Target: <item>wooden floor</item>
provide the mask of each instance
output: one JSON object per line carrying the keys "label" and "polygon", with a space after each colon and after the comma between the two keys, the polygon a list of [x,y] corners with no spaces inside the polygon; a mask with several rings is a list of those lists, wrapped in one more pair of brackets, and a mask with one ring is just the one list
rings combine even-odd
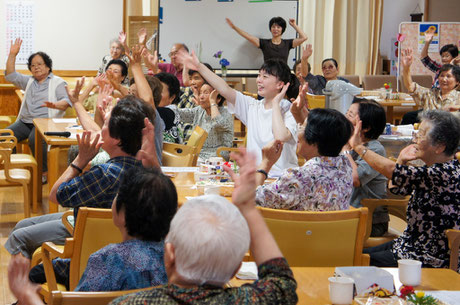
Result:
{"label": "wooden floor", "polygon": [[[0,189],[0,276],[0,304],[10,304],[16,301],[15,297],[11,293],[8,286],[7,269],[10,258],[10,255],[4,246],[9,234],[19,220],[24,219],[23,208],[23,200],[22,187],[5,187]],[[31,214],[35,216],[43,214],[42,210],[48,211],[48,185],[43,186],[43,209],[39,208],[38,214]]]}

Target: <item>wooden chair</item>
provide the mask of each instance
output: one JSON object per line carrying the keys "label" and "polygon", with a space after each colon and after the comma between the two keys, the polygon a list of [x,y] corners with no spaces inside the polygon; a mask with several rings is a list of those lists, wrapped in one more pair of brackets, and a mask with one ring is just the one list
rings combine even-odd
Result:
{"label": "wooden chair", "polygon": [[258,97],[258,95],[259,94],[246,91],[241,92],[243,93],[243,95],[249,96],[254,98],[257,99]]}
{"label": "wooden chair", "polygon": [[216,153],[216,154],[218,157],[222,157],[221,153],[224,152],[229,152],[230,155],[230,152],[239,152],[239,148],[238,147],[234,147],[230,148],[231,147],[225,147],[224,146],[217,148]]}
{"label": "wooden chair", "polygon": [[62,286],[58,287],[52,265],[52,260],[54,257],[67,258],[71,259],[69,274],[69,287],[71,291],[75,289],[86,267],[89,256],[93,253],[107,245],[113,243],[118,243],[122,241],[122,237],[120,232],[113,222],[111,209],[105,209],[80,207],[74,230],[74,237],[67,238],[63,249],[59,249],[53,242],[45,242],[42,246],[42,254],[43,264],[45,271],[47,283],[42,285],[41,293],[47,302],[49,300],[50,292],[56,290],[65,290]]}
{"label": "wooden chair", "polygon": [[32,188],[30,184],[31,176],[30,172],[28,170],[15,168],[11,163],[11,157],[13,148],[16,146],[17,142],[16,138],[13,136],[2,136],[2,142],[0,146],[0,187],[13,186],[22,186],[23,190],[24,200],[24,214],[26,218],[30,216],[30,208],[32,204],[31,200],[32,196]]}
{"label": "wooden chair", "polygon": [[357,87],[361,87],[360,79],[359,75],[341,75],[340,77],[347,79],[349,82]]}
{"label": "wooden chair", "polygon": [[186,144],[188,146],[193,146],[194,148],[194,155],[193,166],[196,166],[199,155],[204,144],[207,138],[208,134],[206,131],[199,126],[195,126],[195,127]]}
{"label": "wooden chair", "polygon": [[307,97],[308,105],[309,109],[321,108],[325,108],[326,101],[326,97],[323,95],[316,95],[308,94],[307,92]]}
{"label": "wooden chair", "polygon": [[[20,168],[29,170],[31,175],[32,181],[32,198],[31,196],[32,204],[32,211],[37,214],[38,210],[38,178],[37,163],[34,157],[30,154],[20,153],[12,154],[11,153],[10,160],[12,168]],[[2,134],[6,134],[9,136],[14,136],[13,130],[7,129],[0,129],[0,144],[2,146],[3,138]]]}
{"label": "wooden chair", "polygon": [[1,115],[0,118],[0,128],[3,129],[10,125],[14,122],[10,116]]}
{"label": "wooden chair", "polygon": [[52,291],[50,298],[49,305],[78,305],[82,304],[89,305],[105,305],[114,299],[123,295],[152,289],[152,286],[151,287],[133,290],[118,291],[96,292],[76,292]]}
{"label": "wooden chair", "polygon": [[362,253],[367,217],[367,208],[338,211],[319,212],[272,209],[259,207],[261,212],[270,230],[291,267],[320,266],[354,266],[369,265],[370,256]]}
{"label": "wooden chair", "polygon": [[162,166],[183,167],[189,167],[194,166],[195,154],[195,147],[179,144],[163,142],[162,161]]}
{"label": "wooden chair", "polygon": [[364,199],[360,202],[364,207],[368,208],[369,214],[366,225],[366,233],[364,241],[364,248],[372,247],[377,246],[392,240],[400,236],[400,232],[392,232],[390,227],[388,233],[381,237],[370,237],[371,232],[372,228],[372,216],[376,208],[380,206],[387,206],[388,213],[406,221],[406,217],[408,201],[410,199],[406,198],[404,199]]}
{"label": "wooden chair", "polygon": [[459,230],[450,229],[445,231],[446,235],[447,235],[450,251],[451,251],[450,256],[450,267],[453,271],[458,272],[459,249],[460,247],[460,230]]}
{"label": "wooden chair", "polygon": [[[413,81],[418,84],[422,86],[427,88],[431,88],[432,87],[433,79],[431,75],[417,74],[419,75],[411,75]],[[400,92],[408,93],[408,91],[404,84],[403,80],[401,75],[399,79],[399,84]]]}
{"label": "wooden chair", "polygon": [[397,82],[396,76],[392,75],[365,75],[363,78],[363,89],[366,90],[372,90],[379,89],[384,87],[384,83],[391,83],[393,88],[391,89],[396,90]]}

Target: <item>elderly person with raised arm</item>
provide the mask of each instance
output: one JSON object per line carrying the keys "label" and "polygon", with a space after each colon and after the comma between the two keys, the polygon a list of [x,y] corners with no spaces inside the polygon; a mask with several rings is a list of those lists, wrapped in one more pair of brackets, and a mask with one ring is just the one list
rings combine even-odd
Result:
{"label": "elderly person with raised arm", "polygon": [[339,155],[343,147],[348,141],[352,133],[353,127],[344,115],[334,109],[312,109],[303,125],[298,127],[298,153],[307,160],[303,166],[290,168],[284,171],[276,181],[270,184],[263,184],[270,169],[280,156],[283,146],[280,141],[274,141],[262,149],[262,160],[257,171],[257,184],[256,201],[258,205],[269,208],[306,211],[323,211],[344,210],[348,209],[353,188],[352,169],[350,162],[345,155]]}
{"label": "elderly person with raised arm", "polygon": [[[16,58],[20,50],[22,43],[22,39],[18,38],[13,42],[11,42],[10,51],[7,59],[6,66],[5,79],[25,91],[23,99],[16,122],[6,128],[12,130],[18,142],[27,139],[31,151],[35,155],[35,127],[33,123],[33,119],[38,118],[43,118],[62,117],[67,109],[71,104],[65,88],[66,84],[64,80],[56,76],[52,72],[52,60],[46,53],[42,52],[33,53],[28,59],[28,68],[32,74],[32,76],[20,74],[15,69]],[[43,155],[47,156],[47,145],[43,140],[42,145]],[[43,171],[47,172],[47,157],[43,158]]]}
{"label": "elderly person with raised arm", "polygon": [[290,49],[295,48],[308,39],[306,35],[300,27],[295,23],[295,19],[289,19],[289,25],[294,28],[299,35],[299,37],[294,39],[282,39],[282,35],[286,29],[286,21],[281,17],[272,17],[269,22],[269,28],[272,38],[270,39],[264,39],[256,37],[246,32],[233,24],[233,22],[228,18],[226,18],[227,24],[240,35],[262,51],[264,58],[264,62],[270,59],[279,59],[286,63],[289,55]]}
{"label": "elderly person with raised arm", "polygon": [[[172,220],[170,230],[166,239],[164,260],[168,278],[168,285],[157,287],[147,291],[125,295],[115,300],[110,304],[281,304],[297,304],[296,282],[286,260],[283,256],[255,204],[256,173],[255,158],[244,151],[235,158],[240,167],[240,177],[236,176],[233,172],[229,171],[235,182],[235,188],[232,197],[233,205],[222,197],[214,195],[201,196],[188,201],[181,207]],[[33,287],[24,275],[27,270],[20,258],[11,260],[8,277],[11,289],[21,302],[28,304],[36,300],[41,304]],[[239,268],[249,246],[258,268],[258,281],[239,287],[224,288],[225,284],[232,278]]]}
{"label": "elderly person with raised arm", "polygon": [[[460,92],[457,91],[460,83],[460,67],[450,64],[445,64],[440,68],[438,80],[439,84],[439,88],[426,88],[419,85],[412,80],[410,69],[414,59],[412,49],[405,49],[407,50],[402,50],[401,63],[403,70],[403,78],[404,84],[413,98],[415,102],[425,110],[433,110],[435,109],[444,110],[456,113],[457,117],[460,117]],[[412,124],[418,122],[417,113],[413,112],[413,116],[403,118],[405,124]]]}
{"label": "elderly person with raised arm", "polygon": [[155,51],[153,55],[149,53],[146,49],[143,51],[144,61],[147,67],[152,70],[154,75],[155,74],[160,72],[164,72],[172,74],[176,76],[181,86],[184,86],[183,77],[183,64],[177,60],[179,52],[189,52],[188,48],[185,44],[181,43],[175,43],[172,47],[168,55],[171,59],[171,63],[159,63],[158,58],[157,51]]}
{"label": "elderly person with raised arm", "polygon": [[338,62],[333,58],[327,58],[322,61],[322,69],[323,75],[314,75],[309,71],[311,70],[308,61],[309,57],[313,54],[312,44],[307,44],[305,48],[302,50],[301,63],[301,74],[304,79],[308,84],[311,91],[316,95],[324,95],[323,91],[326,87],[327,82],[331,80],[341,80],[348,83],[350,82],[346,79],[338,76],[339,72]]}
{"label": "elderly person with raised arm", "polygon": [[[125,55],[125,48],[122,42],[117,39],[112,39],[110,42],[110,53],[106,55],[102,58],[102,62],[101,65],[98,70],[98,75],[104,74],[109,66],[109,63],[113,60],[119,60],[124,62],[127,68],[129,65],[129,57]],[[127,77],[122,78],[122,84],[126,86],[130,85],[129,84],[129,79],[126,75],[123,75]]]}
{"label": "elderly person with raised arm", "polygon": [[[420,260],[424,267],[449,268],[449,249],[445,229],[460,229],[460,162],[454,158],[460,139],[460,120],[448,112],[436,110],[430,110],[422,113],[421,122],[418,133],[414,137],[415,143],[403,149],[396,163],[366,148],[361,139],[361,122],[358,123],[350,143],[355,151],[373,168],[391,180],[390,189],[392,193],[405,196],[411,195],[408,205],[407,218],[407,227],[403,234],[397,239],[376,247],[364,249],[371,257],[371,265],[384,267],[397,267],[397,259],[413,259]],[[427,165],[419,167],[409,166],[408,161],[420,159]]]}

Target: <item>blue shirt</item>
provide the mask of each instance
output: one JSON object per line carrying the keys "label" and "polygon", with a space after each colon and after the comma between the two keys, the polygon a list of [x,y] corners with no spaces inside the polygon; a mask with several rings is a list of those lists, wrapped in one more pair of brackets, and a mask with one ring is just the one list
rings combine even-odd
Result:
{"label": "blue shirt", "polygon": [[131,156],[121,156],[110,159],[108,162],[93,167],[82,175],[74,178],[67,182],[63,182],[59,187],[56,195],[58,203],[64,207],[70,207],[75,208],[75,220],[77,215],[77,208],[81,206],[99,208],[110,208],[113,200],[118,192],[122,176],[125,171],[133,167],[139,167],[143,165],[140,161]]}

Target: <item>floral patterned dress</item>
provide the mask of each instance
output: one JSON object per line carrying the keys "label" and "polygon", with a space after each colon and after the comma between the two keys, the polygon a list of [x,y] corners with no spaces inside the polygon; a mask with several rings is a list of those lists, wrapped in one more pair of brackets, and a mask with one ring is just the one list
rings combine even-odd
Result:
{"label": "floral patterned dress", "polygon": [[391,180],[395,186],[390,189],[393,194],[412,195],[408,204],[407,216],[408,226],[402,235],[394,241],[392,251],[396,257],[401,258],[416,259],[422,261],[424,267],[449,267],[449,254],[448,241],[444,231],[448,229],[460,229],[460,163],[457,159],[446,162],[422,167],[405,166],[397,164]]}
{"label": "floral patterned dress", "polygon": [[336,157],[326,157],[322,156],[313,158],[307,161],[302,167],[292,168],[285,170],[281,177],[271,184],[263,185],[258,187],[256,193],[256,203],[260,206],[277,209],[295,210],[304,211],[325,211],[344,210],[349,209],[349,204],[353,188],[352,168],[350,163],[346,156],[341,155]]}

